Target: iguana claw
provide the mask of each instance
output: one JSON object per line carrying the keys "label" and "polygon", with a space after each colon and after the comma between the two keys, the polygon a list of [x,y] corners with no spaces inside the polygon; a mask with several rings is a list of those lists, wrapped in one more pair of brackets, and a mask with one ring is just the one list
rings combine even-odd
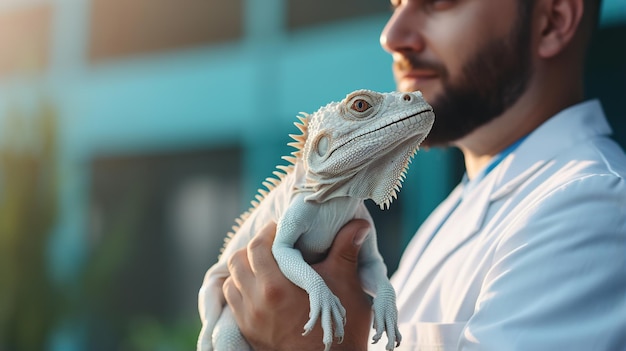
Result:
{"label": "iguana claw", "polygon": [[373,302],[374,316],[374,321],[373,325],[376,331],[375,335],[373,337],[373,343],[377,343],[381,338],[383,332],[386,332],[388,338],[388,342],[386,346],[386,350],[391,350],[400,345],[402,337],[397,327],[397,311],[395,301],[395,294],[393,289],[390,285],[386,287],[380,287],[379,294],[375,297]]}
{"label": "iguana claw", "polygon": [[[338,298],[325,286],[320,285],[317,291],[309,292],[310,308],[309,321],[305,324],[303,336],[309,334],[317,322],[318,318],[321,316],[320,322],[323,330],[323,341],[325,345],[325,351],[329,350],[334,337],[339,338],[339,343],[343,342],[345,320],[345,309],[341,304]],[[335,335],[333,335],[333,325],[335,329]]]}

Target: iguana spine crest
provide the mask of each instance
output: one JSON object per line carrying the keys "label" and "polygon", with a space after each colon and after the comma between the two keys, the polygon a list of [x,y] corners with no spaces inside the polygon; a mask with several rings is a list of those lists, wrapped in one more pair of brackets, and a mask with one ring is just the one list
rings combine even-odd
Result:
{"label": "iguana spine crest", "polygon": [[288,134],[294,141],[286,144],[296,149],[290,154],[294,156],[282,156],[283,159],[289,162],[289,165],[276,165],[277,170],[273,171],[274,177],[268,177],[262,184],[265,188],[259,188],[255,196],[255,200],[251,200],[251,207],[235,219],[235,225],[231,226],[231,231],[226,234],[223,244],[220,250],[220,255],[222,254],[234,235],[240,228],[243,223],[268,195],[272,191],[280,184],[286,175],[292,172],[297,160],[302,157],[303,150],[308,134],[308,123],[310,114],[301,111],[297,117],[299,119],[294,124],[302,134]]}

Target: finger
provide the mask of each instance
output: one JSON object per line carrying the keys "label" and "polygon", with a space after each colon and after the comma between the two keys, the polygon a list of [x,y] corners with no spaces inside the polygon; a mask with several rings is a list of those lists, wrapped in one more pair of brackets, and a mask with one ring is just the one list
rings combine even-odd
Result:
{"label": "finger", "polygon": [[[236,318],[243,315],[249,309],[246,305],[250,300],[249,292],[254,291],[255,280],[248,261],[247,252],[245,249],[240,249],[232,254],[227,263],[230,275],[223,283],[222,288],[225,298],[232,310]],[[241,323],[243,321],[236,319]]]}
{"label": "finger", "polygon": [[257,232],[250,242],[247,247],[248,256],[250,260],[250,266],[254,274],[258,275],[278,269],[278,267],[276,263],[271,250],[276,232],[276,223],[270,222],[263,227],[259,232]]}
{"label": "finger", "polygon": [[[246,317],[246,316],[250,309],[249,300],[244,299],[244,296],[242,295],[242,291],[238,289],[231,277],[228,277],[225,281],[222,287],[225,298],[231,312],[237,323],[241,328],[245,328],[249,323],[245,323],[249,320]],[[209,335],[209,340],[211,340],[211,335]]]}
{"label": "finger", "polygon": [[337,233],[327,259],[333,266],[340,267],[345,267],[356,268],[360,247],[368,234],[370,229],[370,225],[366,220],[360,219],[356,219],[349,222]]}
{"label": "finger", "polygon": [[254,276],[249,263],[247,251],[245,249],[241,249],[232,254],[227,263],[231,282],[240,292],[250,291],[253,287],[254,281]]}
{"label": "finger", "polygon": [[289,287],[293,285],[284,275],[276,262],[272,252],[272,247],[276,232],[276,223],[270,222],[261,229],[250,242],[247,249],[251,269],[256,279],[256,284],[254,288],[259,294],[255,296],[261,299],[266,304],[275,305],[280,304],[285,297]]}
{"label": "finger", "polygon": [[232,278],[228,277],[224,282],[222,286],[222,290],[226,301],[235,312],[236,316],[239,314],[236,312],[242,311],[243,307],[243,297],[240,291],[234,283]]}

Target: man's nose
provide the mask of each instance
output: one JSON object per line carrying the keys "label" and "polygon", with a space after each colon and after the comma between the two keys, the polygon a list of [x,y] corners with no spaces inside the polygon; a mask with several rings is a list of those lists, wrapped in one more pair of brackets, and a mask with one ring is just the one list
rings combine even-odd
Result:
{"label": "man's nose", "polygon": [[390,53],[411,51],[418,52],[424,50],[425,42],[421,31],[422,19],[418,10],[407,4],[402,4],[394,10],[394,12],[382,31],[380,38],[380,43],[383,49]]}

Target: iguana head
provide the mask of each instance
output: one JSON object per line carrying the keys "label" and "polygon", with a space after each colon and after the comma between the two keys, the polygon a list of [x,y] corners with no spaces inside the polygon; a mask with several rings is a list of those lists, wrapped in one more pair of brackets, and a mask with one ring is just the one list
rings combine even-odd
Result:
{"label": "iguana head", "polygon": [[393,92],[381,93],[365,90],[360,90],[348,94],[344,100],[328,104],[306,118],[302,126],[303,134],[300,138],[301,150],[295,153],[302,163],[306,172],[306,181],[300,190],[313,192],[306,200],[321,202],[333,197],[342,196],[349,196],[373,200],[382,208],[389,205],[401,185],[408,163],[430,130],[434,121],[434,114],[430,105],[424,101],[420,92],[408,93]]}

